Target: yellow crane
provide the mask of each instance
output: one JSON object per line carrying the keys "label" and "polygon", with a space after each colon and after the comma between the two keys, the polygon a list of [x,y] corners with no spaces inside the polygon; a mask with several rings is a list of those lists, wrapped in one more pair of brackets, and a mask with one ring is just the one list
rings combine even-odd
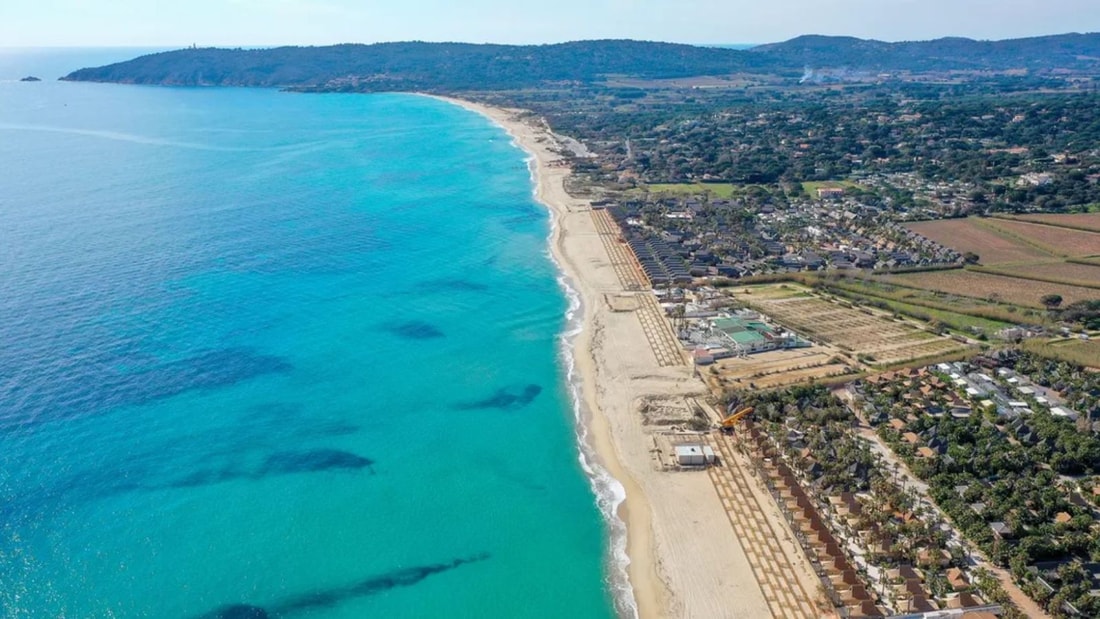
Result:
{"label": "yellow crane", "polygon": [[720,423],[720,425],[723,431],[731,432],[736,425],[740,420],[754,412],[754,408],[750,406],[744,406],[728,416]]}

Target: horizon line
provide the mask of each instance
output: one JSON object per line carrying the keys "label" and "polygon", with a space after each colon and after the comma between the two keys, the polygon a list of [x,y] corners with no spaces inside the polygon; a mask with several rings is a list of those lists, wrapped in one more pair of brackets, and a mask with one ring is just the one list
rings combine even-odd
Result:
{"label": "horizon line", "polygon": [[572,39],[549,42],[515,43],[503,43],[488,41],[431,40],[419,39],[400,39],[365,42],[299,43],[241,44],[224,44],[200,45],[196,42],[184,44],[115,44],[93,45],[0,45],[0,50],[58,50],[101,49],[151,49],[180,50],[195,47],[199,49],[272,49],[286,47],[331,47],[345,45],[371,45],[407,43],[449,44],[521,47],[552,46],[573,43],[608,41],[625,41],[668,44],[710,48],[731,47],[748,48],[787,42],[806,37],[816,37],[838,39],[853,39],[893,44],[931,42],[945,40],[967,40],[975,42],[1001,42],[1074,35],[1079,36],[1100,35],[1100,31],[1070,31],[1003,38],[978,38],[962,35],[944,35],[931,38],[893,40],[861,37],[856,35],[807,33],[779,41],[751,42],[706,43],[623,37],[615,37]]}

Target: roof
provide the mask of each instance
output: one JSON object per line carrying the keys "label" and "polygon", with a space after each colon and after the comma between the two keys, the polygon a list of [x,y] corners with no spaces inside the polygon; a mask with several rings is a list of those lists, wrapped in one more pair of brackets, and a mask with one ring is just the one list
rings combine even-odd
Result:
{"label": "roof", "polygon": [[677,456],[700,455],[704,453],[701,445],[696,445],[679,445],[675,446],[675,452]]}
{"label": "roof", "polygon": [[726,334],[735,342],[739,344],[747,344],[765,341],[766,339],[764,335],[755,331],[739,331]]}

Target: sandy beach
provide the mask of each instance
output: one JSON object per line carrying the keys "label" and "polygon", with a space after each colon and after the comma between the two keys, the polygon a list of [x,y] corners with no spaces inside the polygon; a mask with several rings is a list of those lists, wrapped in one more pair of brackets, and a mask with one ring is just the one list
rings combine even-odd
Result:
{"label": "sandy beach", "polygon": [[707,474],[660,471],[654,462],[654,437],[645,430],[639,408],[642,398],[705,394],[706,388],[687,364],[661,367],[634,312],[613,310],[609,299],[628,295],[614,269],[587,202],[570,196],[563,185],[570,169],[560,163],[557,140],[539,120],[521,119],[520,112],[450,99],[446,100],[492,119],[510,133],[517,143],[534,157],[538,200],[549,208],[555,221],[550,245],[554,257],[583,299],[584,328],[575,341],[575,364],[580,379],[587,441],[599,465],[622,484],[627,497],[616,513],[626,524],[629,580],[641,619],[661,617],[763,617],[772,615],[744,552],[732,533],[727,514]]}

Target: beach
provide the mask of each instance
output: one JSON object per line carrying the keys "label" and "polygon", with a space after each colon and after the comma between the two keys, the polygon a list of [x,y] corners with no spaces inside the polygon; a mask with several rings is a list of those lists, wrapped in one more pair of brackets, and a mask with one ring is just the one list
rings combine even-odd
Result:
{"label": "beach", "polygon": [[[620,613],[634,612],[643,619],[658,617],[763,617],[771,614],[745,554],[731,531],[727,515],[707,474],[662,471],[655,464],[653,435],[645,431],[639,407],[644,398],[703,395],[707,390],[688,364],[661,367],[634,312],[614,308],[608,300],[627,296],[596,227],[589,204],[568,194],[564,182],[570,171],[557,153],[558,141],[544,124],[518,112],[452,99],[444,99],[489,118],[509,132],[519,146],[531,155],[538,201],[550,209],[553,220],[550,248],[570,287],[580,295],[584,323],[573,342],[573,356],[580,387],[582,452],[590,450],[596,465],[620,483],[626,497],[612,516],[625,523],[630,591],[622,592],[628,603],[618,602]],[[618,540],[612,539],[610,578],[616,578],[615,551]]]}

